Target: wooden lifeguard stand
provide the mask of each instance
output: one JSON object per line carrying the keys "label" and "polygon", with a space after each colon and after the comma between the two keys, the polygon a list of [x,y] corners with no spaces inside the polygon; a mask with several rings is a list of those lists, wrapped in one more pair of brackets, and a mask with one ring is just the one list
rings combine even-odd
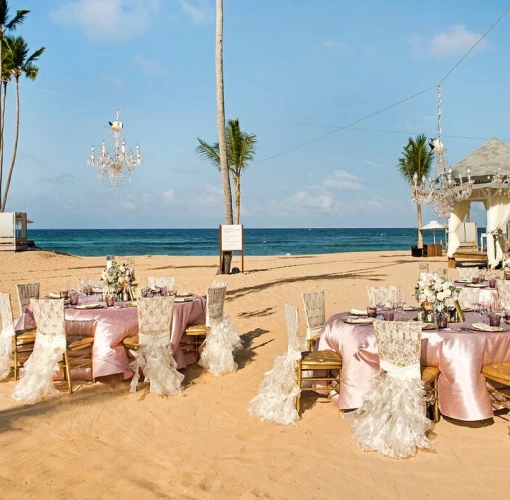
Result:
{"label": "wooden lifeguard stand", "polygon": [[27,249],[27,214],[19,212],[6,212],[4,213],[0,213],[0,251],[23,251]]}

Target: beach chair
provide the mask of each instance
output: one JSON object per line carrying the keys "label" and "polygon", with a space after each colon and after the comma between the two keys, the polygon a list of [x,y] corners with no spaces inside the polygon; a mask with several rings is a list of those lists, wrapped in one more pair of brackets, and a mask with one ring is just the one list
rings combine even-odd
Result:
{"label": "beach chair", "polygon": [[300,416],[301,391],[306,390],[317,391],[313,383],[320,384],[320,390],[339,391],[340,387],[342,361],[339,354],[329,350],[308,352],[310,351],[301,352],[300,346],[298,312],[297,308],[286,303],[284,307],[288,339],[288,347],[286,353],[275,357],[272,368],[264,376],[257,395],[250,402],[248,408],[249,413],[256,415],[263,421],[270,421],[283,425],[296,425],[295,422]]}
{"label": "beach chair", "polygon": [[0,337],[0,380],[3,380],[9,376],[11,369],[11,362],[13,358],[13,338],[15,337],[14,322],[12,314],[10,295],[5,293],[0,293],[0,318],[1,322]]}
{"label": "beach chair", "polygon": [[325,302],[324,291],[319,291],[321,292],[302,293],[302,297],[307,327],[306,341],[307,343],[307,350],[311,351],[312,350],[322,328],[323,328],[325,321]]}
{"label": "beach chair", "polygon": [[[226,286],[208,288],[207,293],[205,339],[201,348],[199,364],[215,376],[236,372],[237,368],[237,364],[234,358],[234,353],[242,347],[242,342],[232,322],[228,316],[224,311],[224,305],[226,294]],[[187,335],[193,334],[193,326],[186,330]],[[204,330],[202,326],[202,330],[195,330],[203,332]]]}
{"label": "beach chair", "polygon": [[369,303],[372,306],[382,305],[391,307],[398,302],[399,296],[399,291],[400,291],[398,286],[388,286],[374,287],[368,286],[367,288]]}
{"label": "beach chair", "polygon": [[148,285],[150,289],[154,290],[154,289],[166,287],[168,291],[174,290],[176,278],[174,277],[156,277],[150,276],[148,279]]}
{"label": "beach chair", "polygon": [[170,335],[175,296],[162,297],[144,298],[138,299],[138,311],[139,333],[138,337],[131,337],[123,340],[124,346],[130,351],[135,360],[129,366],[135,371],[130,386],[130,392],[136,392],[140,377],[140,369],[145,379],[149,384],[149,391],[162,396],[182,395],[182,382],[185,376],[177,371],[177,365],[173,356]]}
{"label": "beach chair", "polygon": [[379,321],[373,323],[379,355],[380,373],[372,390],[367,393],[361,406],[353,415],[354,420],[353,425],[356,440],[364,451],[377,451],[386,456],[394,458],[404,458],[415,455],[417,448],[433,449],[426,435],[430,427],[430,421],[426,416],[426,408],[427,404],[425,386],[431,387],[432,395],[435,399],[429,403],[434,406],[434,420],[438,419],[436,380],[440,371],[434,367],[420,367],[421,338],[422,322]]}

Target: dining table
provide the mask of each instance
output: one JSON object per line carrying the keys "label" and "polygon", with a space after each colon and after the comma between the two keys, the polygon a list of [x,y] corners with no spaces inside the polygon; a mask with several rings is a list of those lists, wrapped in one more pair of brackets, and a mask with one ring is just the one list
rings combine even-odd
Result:
{"label": "dining table", "polygon": [[[138,316],[136,303],[117,303],[115,307],[107,307],[99,300],[101,296],[80,294],[78,305],[75,307],[65,306],[66,334],[72,336],[72,321],[96,321],[95,327],[90,331],[94,337],[93,352],[93,372],[94,378],[116,374],[123,374],[125,378],[129,378],[133,373],[130,367],[126,350],[122,342],[124,338],[138,335]],[[186,341],[185,331],[187,326],[193,325],[204,324],[206,315],[206,301],[204,297],[193,294],[183,297],[178,297],[174,304],[172,321],[169,336],[174,357],[178,368],[183,368],[198,361],[195,355],[191,352],[184,353],[180,345],[181,341]],[[32,310],[29,305],[18,319],[15,325],[15,331],[25,331],[36,326]],[[93,378],[90,369],[80,369],[78,373],[72,372],[73,377],[87,380]]]}
{"label": "dining table", "polygon": [[[493,407],[487,388],[486,381],[481,372],[482,366],[491,363],[510,362],[510,324],[501,323],[500,331],[475,331],[473,325],[483,323],[484,318],[477,313],[466,312],[464,323],[450,323],[446,329],[438,329],[432,324],[425,324],[422,332],[421,365],[438,367],[440,371],[438,381],[439,407],[442,414],[451,418],[464,421],[476,421],[493,417]],[[322,329],[316,346],[317,350],[333,350],[342,356],[342,366],[340,392],[331,392],[331,401],[340,409],[355,409],[361,406],[365,394],[372,388],[376,376],[379,372],[379,359],[376,340],[372,323],[357,323],[350,313],[338,313],[329,318]],[[395,320],[412,321],[417,318],[417,311],[404,311],[396,314]]]}

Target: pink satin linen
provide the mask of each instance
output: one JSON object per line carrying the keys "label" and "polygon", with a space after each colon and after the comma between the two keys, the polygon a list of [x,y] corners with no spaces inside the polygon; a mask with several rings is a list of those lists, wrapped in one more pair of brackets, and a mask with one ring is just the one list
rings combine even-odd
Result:
{"label": "pink satin linen", "polygon": [[[441,371],[438,382],[439,394],[439,406],[442,414],[458,420],[474,421],[493,417],[493,410],[481,369],[483,365],[498,362],[510,362],[510,332],[488,332],[433,330],[423,330],[421,361],[422,365],[435,366]],[[360,407],[365,393],[371,388],[373,378],[379,371],[379,359],[372,325],[356,325],[344,323],[343,318],[347,313],[340,313],[329,318],[322,331],[317,346],[318,350],[333,350],[341,354],[343,362],[341,387],[340,394],[332,394],[332,402],[341,409],[351,409]],[[469,327],[472,323],[481,322],[481,317],[473,313],[465,313],[466,322],[451,324],[453,328]],[[411,319],[417,315],[413,313],[404,313],[400,319]],[[503,327],[510,330],[510,325],[502,323]]]}
{"label": "pink satin linen", "polygon": [[[94,337],[93,352],[93,365],[94,377],[98,377],[121,373],[127,378],[132,375],[127,356],[122,340],[127,337],[138,335],[138,319],[136,307],[127,307],[119,309],[114,308],[106,309],[65,309],[65,320],[97,320]],[[179,369],[198,361],[191,355],[185,357],[179,344],[187,325],[205,324],[206,299],[195,295],[192,301],[175,303],[170,338],[174,356]],[[17,324],[25,326],[31,323],[35,326],[32,312],[29,307],[19,320]],[[77,378],[91,379],[90,370],[80,370],[79,374],[75,374]],[[83,302],[91,302],[84,298]]]}

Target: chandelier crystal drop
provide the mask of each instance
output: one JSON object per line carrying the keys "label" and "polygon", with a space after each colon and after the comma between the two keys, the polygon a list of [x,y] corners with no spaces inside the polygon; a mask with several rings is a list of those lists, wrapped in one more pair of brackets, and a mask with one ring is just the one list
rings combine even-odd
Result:
{"label": "chandelier crystal drop", "polygon": [[106,177],[114,186],[121,185],[127,172],[130,180],[135,168],[141,164],[142,158],[139,145],[136,145],[136,154],[132,150],[128,150],[122,135],[123,124],[120,120],[120,111],[118,108],[115,122],[109,122],[109,127],[113,134],[113,154],[111,157],[105,140],[103,140],[100,148],[96,155],[95,146],[91,146],[91,153],[87,162],[87,166],[96,168],[98,172],[97,176],[103,183]]}
{"label": "chandelier crystal drop", "polygon": [[474,182],[471,178],[470,170],[468,168],[465,180],[460,173],[457,180],[452,174],[452,170],[448,165],[448,152],[443,146],[441,139],[442,132],[441,119],[441,92],[440,83],[437,86],[437,111],[438,115],[437,134],[437,138],[431,141],[435,158],[436,175],[434,179],[423,176],[420,180],[415,172],[413,177],[412,196],[413,201],[420,204],[434,204],[434,211],[438,214],[440,218],[449,218],[454,209],[455,202],[467,199],[471,194]]}

